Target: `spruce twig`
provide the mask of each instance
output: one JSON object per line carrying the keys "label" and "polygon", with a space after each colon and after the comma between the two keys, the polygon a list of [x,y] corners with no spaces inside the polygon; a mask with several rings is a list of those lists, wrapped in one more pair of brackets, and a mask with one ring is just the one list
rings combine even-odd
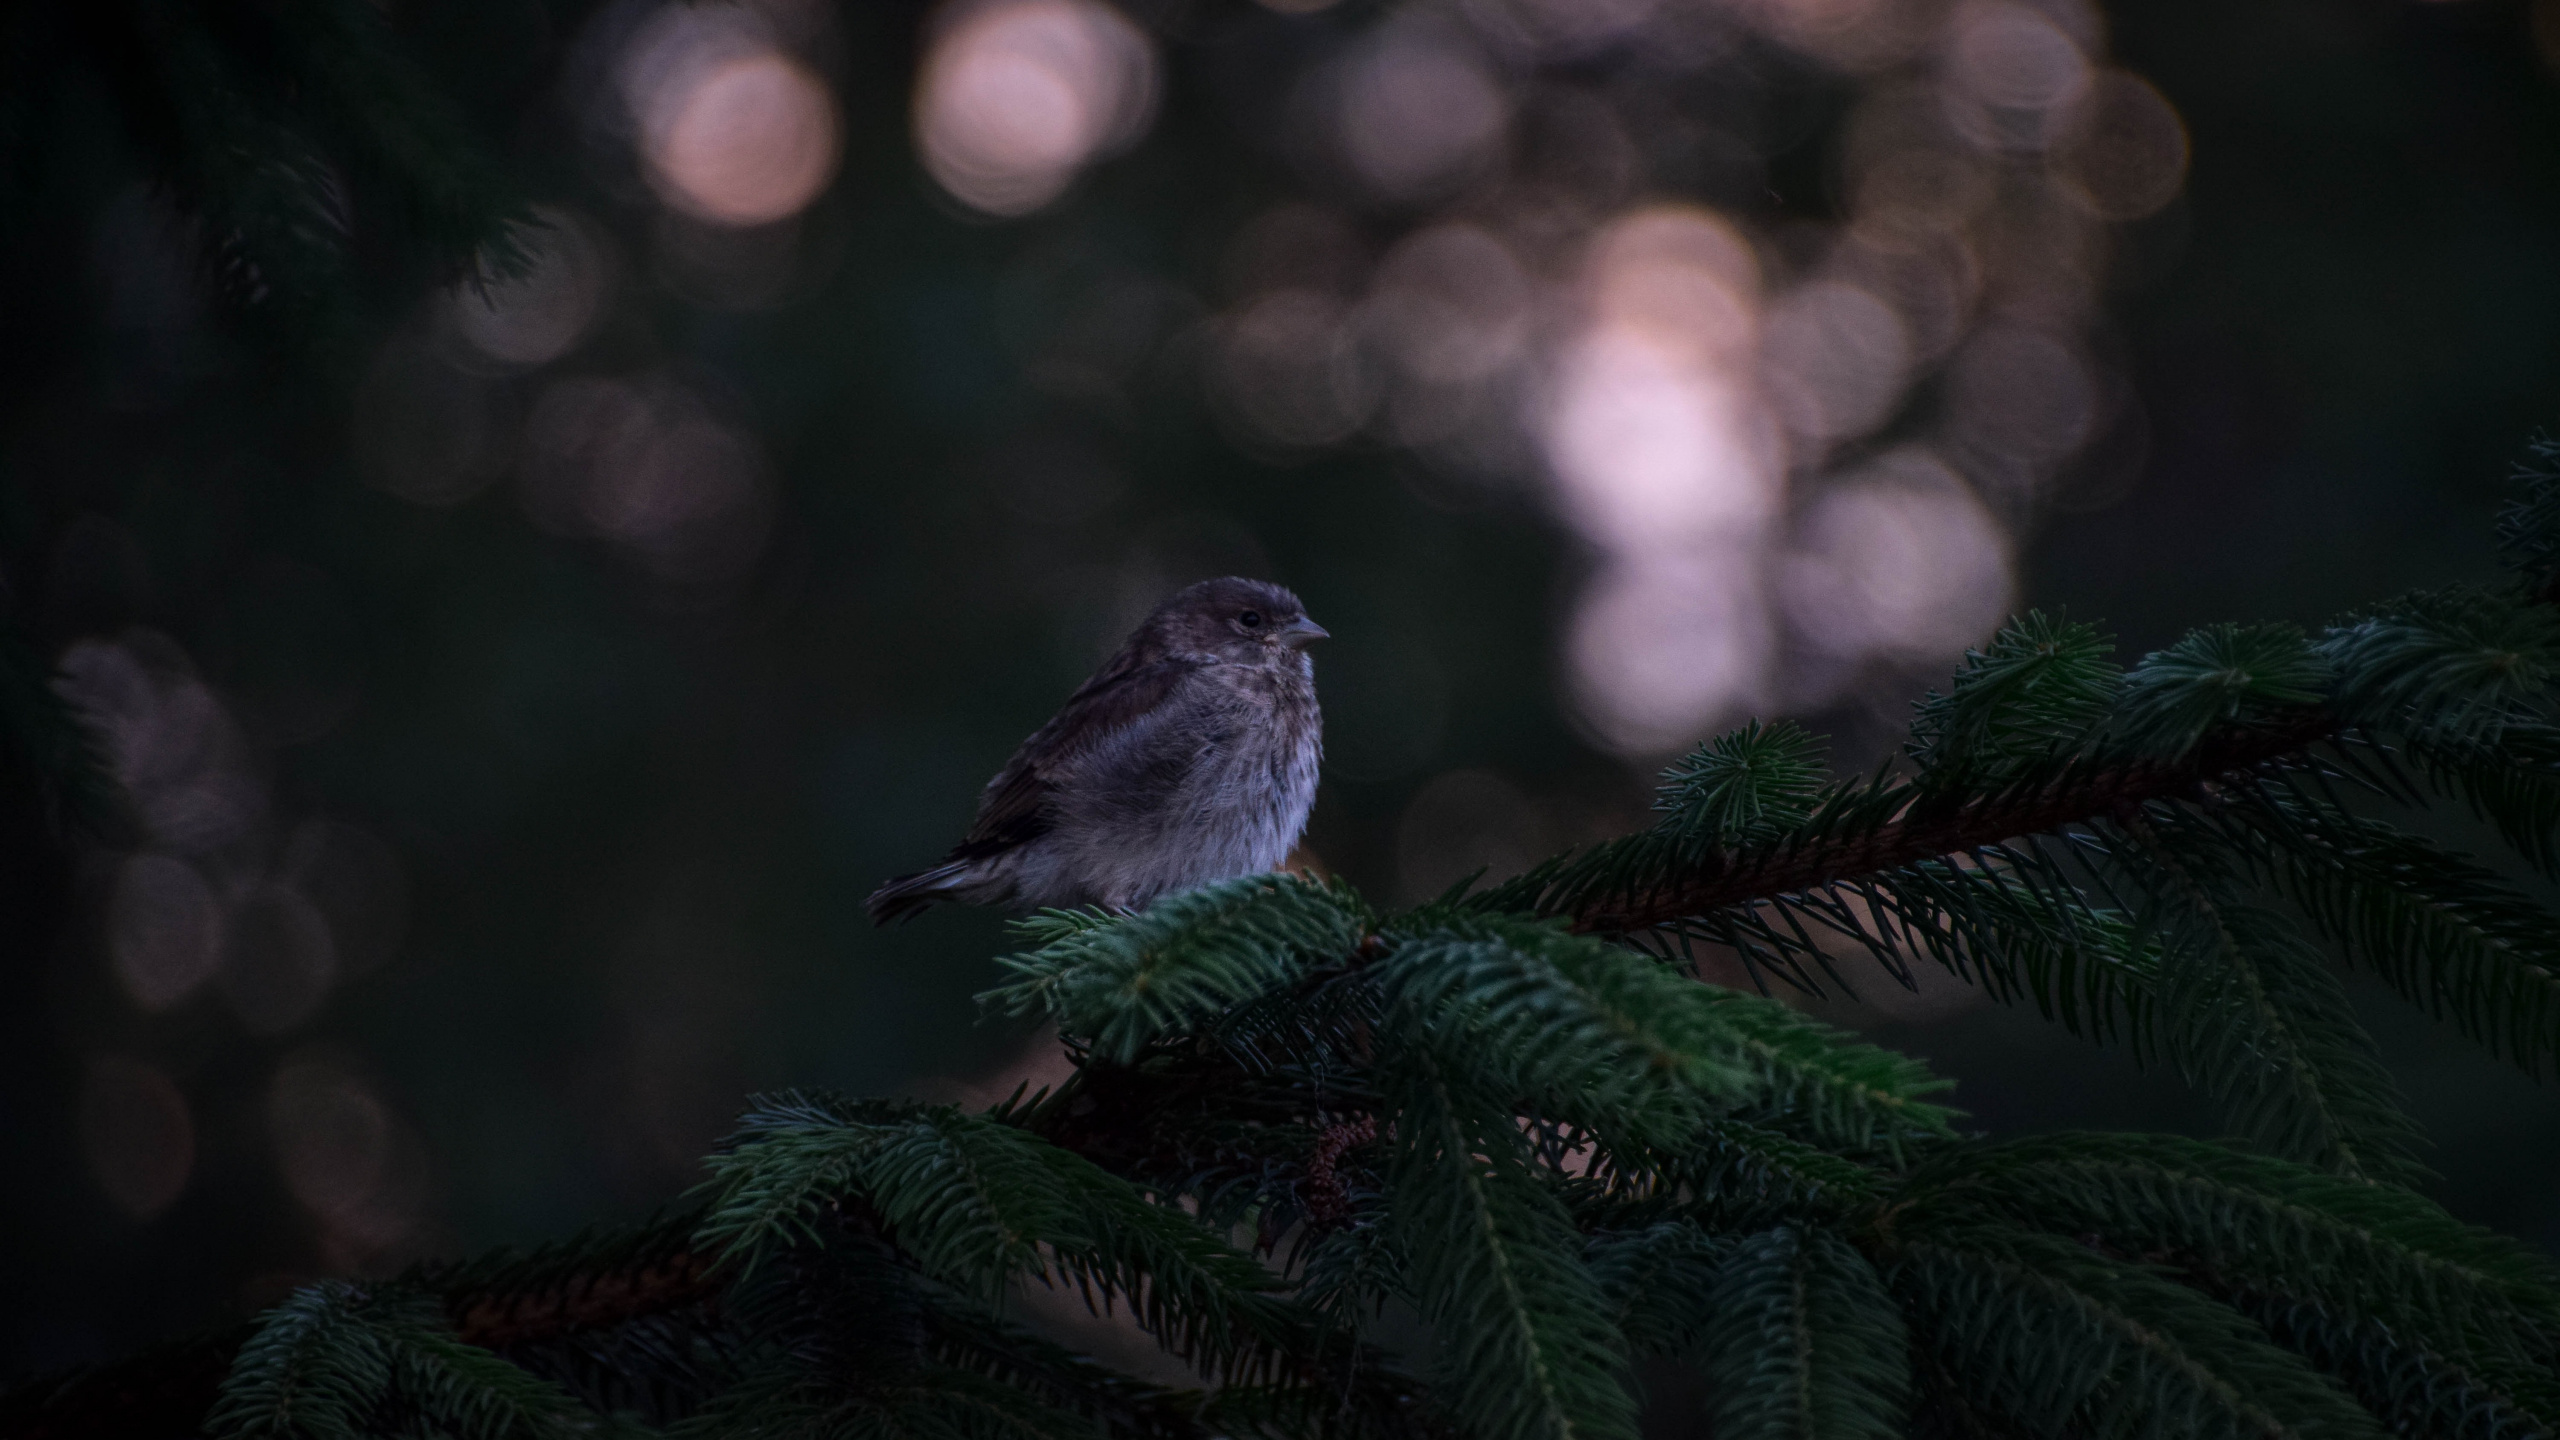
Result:
{"label": "spruce twig", "polygon": [[1935,797],[1915,791],[1908,806],[1887,822],[1859,832],[1772,847],[1714,847],[1677,873],[1640,887],[1539,896],[1536,912],[1566,918],[1577,932],[1606,935],[1630,934],[1758,899],[1803,892],[1895,868],[2050,831],[2156,799],[2190,797],[2208,783],[2244,780],[2263,765],[2295,755],[2341,734],[2341,721],[2326,712],[2309,711],[2269,726],[2231,727],[2208,733],[2188,756],[2172,760],[2144,759],[2071,765],[2032,789],[1980,799]]}

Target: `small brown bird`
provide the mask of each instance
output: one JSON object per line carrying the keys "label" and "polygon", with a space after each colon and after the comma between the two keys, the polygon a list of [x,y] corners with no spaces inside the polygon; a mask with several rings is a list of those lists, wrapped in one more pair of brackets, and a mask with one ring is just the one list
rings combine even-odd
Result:
{"label": "small brown bird", "polygon": [[1226,577],[1187,586],[1160,605],[1048,723],[1027,739],[983,792],[974,825],[939,866],[885,882],[866,902],[876,924],[911,915],[940,900],[1023,909],[1096,905],[1133,911],[1168,893],[1281,866],[1304,827],[1317,785],[1322,725],[1306,646],[1329,633],[1307,618],[1298,597],[1276,584]]}

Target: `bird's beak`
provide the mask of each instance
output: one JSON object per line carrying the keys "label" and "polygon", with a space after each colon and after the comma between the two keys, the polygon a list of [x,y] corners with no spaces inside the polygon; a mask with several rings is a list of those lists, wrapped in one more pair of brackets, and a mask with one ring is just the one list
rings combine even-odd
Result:
{"label": "bird's beak", "polygon": [[1309,619],[1302,617],[1291,622],[1274,633],[1277,640],[1293,649],[1302,649],[1313,642],[1329,638],[1329,632]]}

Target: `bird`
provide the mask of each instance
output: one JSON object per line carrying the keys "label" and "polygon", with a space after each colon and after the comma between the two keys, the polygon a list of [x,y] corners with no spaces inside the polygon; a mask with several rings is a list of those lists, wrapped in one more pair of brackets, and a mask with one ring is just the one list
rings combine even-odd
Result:
{"label": "bird", "polygon": [[942,900],[1021,911],[1094,906],[1135,913],[1162,896],[1225,878],[1277,870],[1292,852],[1313,804],[1321,756],[1321,718],[1307,646],[1329,637],[1289,589],[1260,580],[1226,577],[1193,583],[1162,602],[1047,723],[1026,739],[983,790],[973,825],[939,865],[883,882],[865,904],[876,925],[907,918]]}

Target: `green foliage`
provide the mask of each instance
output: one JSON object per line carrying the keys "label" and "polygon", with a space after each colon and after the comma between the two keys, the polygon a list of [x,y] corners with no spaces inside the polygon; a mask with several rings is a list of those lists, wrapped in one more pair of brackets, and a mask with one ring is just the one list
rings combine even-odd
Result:
{"label": "green foliage", "polygon": [[2560,669],[2560,609],[2510,593],[2455,589],[2404,596],[2330,633],[2321,648],[2342,676],[2332,703],[2340,714],[2361,723],[2392,726],[2438,737],[2490,736],[2546,698]]}
{"label": "green foliage", "polygon": [[2338,1377],[2372,1413],[2395,1417],[2402,1433],[2495,1439],[2499,1437],[2549,1434],[2555,1426],[2550,1406],[2518,1393],[2519,1389],[2538,1390],[2545,1383],[2530,1365],[2521,1372],[2501,1367],[2477,1368],[2377,1319],[2346,1320],[2330,1307],[2283,1297],[2247,1297],[2239,1305],[2273,1337]]}
{"label": "green foliage", "polygon": [[[397,258],[414,278],[512,274],[524,265],[532,215],[479,141],[392,36],[380,8],[352,0],[269,6],[168,5],[108,0],[53,34],[40,21],[12,40],[80,61],[160,190],[192,225],[204,270],[217,291],[246,311],[282,311],[308,335],[311,322],[344,313],[357,298],[360,259]],[[0,172],[28,167],[39,137],[92,91],[51,78],[24,91],[0,132]]]}
{"label": "green foliage", "polygon": [[2138,752],[2162,755],[2184,755],[2214,726],[2265,719],[2287,709],[2316,705],[2324,699],[2333,667],[2297,628],[2281,624],[2218,624],[2197,630],[2169,648],[2147,655],[2125,678],[2121,696],[2108,721],[2121,743]]}
{"label": "green foliage", "polygon": [[1754,723],[1705,743],[1666,771],[1654,806],[1668,815],[1664,827],[1686,840],[1724,846],[1765,842],[1800,826],[1809,815],[1825,775],[1819,740],[1791,722]]}
{"label": "green foliage", "polygon": [[[323,1283],[269,1314],[239,1348],[210,1428],[218,1436],[346,1436],[428,1426],[473,1440],[648,1422],[688,1435],[1632,1437],[1640,1417],[1632,1362],[1687,1367],[1717,1436],[2049,1435],[2351,1437],[2560,1433],[2560,1270],[2517,1243],[2457,1222],[2419,1193],[2418,1134],[2340,984],[2337,962],[2370,967],[2409,999],[2532,1069],[2560,1056],[2560,926],[2539,892],[2384,815],[2447,794],[2471,803],[2530,867],[2560,852],[2560,730],[2545,711],[2559,621],[2518,597],[2462,592],[2401,599],[2312,638],[2284,626],[2208,628],[2116,675],[2095,629],[2030,615],[1999,635],[1914,721],[1909,772],[1824,784],[1801,732],[1754,726],[1707,745],[1672,772],[1653,829],[1408,913],[1380,914],[1346,887],[1286,875],[1234,879],[1130,915],[1056,911],[1027,921],[989,1006],[1057,1024],[1073,1075],[987,1112],[787,1094],[759,1103],[710,1163],[699,1211],[637,1232],[360,1288]],[[2228,1142],[2136,1135],[1966,1136],[1930,1070],[1766,996],[1704,982],[1702,946],[1813,993],[1869,959],[1895,984],[1963,984],[2179,1070],[2221,1104]],[[1003,1313],[1025,1286],[1050,1286],[1130,1323],[1214,1389],[1192,1392],[1118,1374]]]}
{"label": "green foliage", "polygon": [[373,1293],[333,1281],[303,1289],[267,1315],[239,1355],[205,1426],[214,1439],[352,1440],[411,1419],[467,1440],[544,1440],[581,1434],[587,1429],[582,1408],[565,1392],[485,1350],[456,1340],[432,1296],[398,1288]]}
{"label": "green foliage", "polygon": [[2110,1257],[2077,1242],[1999,1226],[1951,1222],[1926,1226],[1901,1238],[1888,1273],[1924,1353],[1964,1388],[1972,1404],[2037,1433],[2099,1433],[2198,1440],[2214,1437],[2380,1437],[2385,1431],[2336,1381],[2272,1342],[2244,1316],[2152,1268]]}
{"label": "green foliage", "polygon": [[1979,1147],[1926,1170],[1914,1183],[1919,1206],[1934,1212],[2000,1220],[2068,1236],[2091,1236],[2123,1254],[2177,1254],[2203,1267],[2224,1294],[2341,1294],[2409,1329],[2451,1334],[2489,1320],[2495,1329],[2539,1347],[2560,1338],[2560,1280],[2549,1261],[2514,1241],[2458,1222],[2406,1189],[2345,1179],[2230,1147],[2177,1137],[2061,1134]]}
{"label": "green foliage", "polygon": [[1909,1341],[1901,1308],[1864,1254],[1833,1233],[1780,1227],[1740,1241],[1717,1275],[1712,1297],[1713,1316],[1700,1343],[1709,1379],[1709,1433],[1738,1440],[1795,1440],[1800,1437],[1846,1440],[1892,1440],[1906,1433],[1909,1398]]}
{"label": "green foliage", "polygon": [[1018,930],[1041,947],[998,962],[1016,980],[981,995],[981,1001],[1012,1015],[1044,1013],[1072,1033],[1088,1036],[1107,1056],[1125,1061],[1162,1035],[1193,1027],[1294,979],[1317,957],[1336,955],[1356,944],[1368,917],[1357,898],[1346,889],[1298,876],[1272,875],[1226,881],[1162,902],[1141,915],[1120,918],[1056,913],[1023,923]]}
{"label": "green foliage", "polygon": [[2475,814],[2494,823],[2503,841],[2547,876],[2560,876],[2560,729],[2541,722],[2509,720],[2493,736],[2425,734],[2406,737],[2401,750],[2441,792],[2464,799]]}
{"label": "green foliage", "polygon": [[331,1281],[299,1291],[264,1317],[253,1339],[241,1349],[206,1427],[216,1437],[359,1436],[389,1390],[393,1366],[383,1336],[363,1319],[360,1294],[352,1286]]}
{"label": "green foliage", "polygon": [[2512,483],[2515,498],[2498,522],[2498,540],[2503,560],[2520,575],[2529,593],[2548,597],[2560,575],[2560,462],[2560,444],[2547,434],[2537,434],[2528,444],[2526,458],[2517,465]]}
{"label": "green foliage", "polygon": [[1840,1219],[1875,1201],[1883,1192],[1882,1179],[1870,1165],[1736,1118],[1711,1123],[1674,1155],[1653,1157],[1650,1170],[1634,1157],[1609,1157],[1613,1180],[1649,1187],[1657,1193],[1687,1193],[1719,1218],[1731,1217],[1737,1227],[1785,1218]]}
{"label": "green foliage", "polygon": [[1737,1035],[1739,1057],[1751,1068],[1756,1083],[1739,1113],[1762,1124],[1833,1149],[1854,1154],[1881,1153],[1898,1158],[1909,1146],[1953,1135],[1956,1112],[1921,1098],[1951,1089],[1954,1082],[1932,1075],[1921,1061],[1854,1039],[1781,1003],[1735,991],[1710,989],[1716,1014]]}
{"label": "green foliage", "polygon": [[789,1243],[823,1243],[818,1217],[856,1196],[875,1214],[883,1237],[935,1280],[963,1294],[993,1301],[1016,1281],[1073,1285],[1089,1297],[1124,1300],[1139,1323],[1187,1361],[1221,1374],[1243,1374],[1265,1364],[1288,1333],[1261,1297],[1271,1282],[1264,1269],[1179,1211],[1160,1206],[1094,1164],[1011,1124],[942,1107],[897,1113],[878,1106],[844,1106],[794,1096],[758,1107],[724,1153],[713,1158],[710,1198],[698,1241],[749,1271]]}
{"label": "green foliage", "polygon": [[2006,625],[1983,650],[1969,651],[1947,694],[1932,693],[1919,706],[1910,731],[1909,754],[1930,772],[1951,778],[2008,769],[2084,740],[2108,713],[2122,682],[2110,639],[2093,626],[2031,611]]}
{"label": "green foliage", "polygon": [[2225,1147],[2172,1137],[2061,1135],[1995,1146],[1922,1179],[1917,1205],[1928,1212],[1977,1221],[1987,1217],[2097,1242],[2118,1254],[2173,1255],[2211,1292],[2245,1313],[2282,1322],[2268,1326],[2277,1339],[2342,1378],[2371,1404],[2376,1384],[2421,1403],[2379,1414],[2422,1412],[2466,1387],[2476,1393],[2468,1405],[2549,1429],[2556,1393],[2548,1359],[2559,1313],[2551,1263],[2510,1240],[2456,1222],[2428,1202],[2396,1187],[2342,1180]]}
{"label": "green foliage", "polygon": [[2560,939],[2545,909],[2493,871],[2376,819],[2357,816],[2290,783],[2272,782],[2240,793],[2225,828],[2350,960],[2378,972],[2408,998],[2534,1073],[2560,1049]]}
{"label": "green foliage", "polygon": [[1741,1243],[1731,1236],[1712,1233],[1693,1219],[1665,1219],[1636,1229],[1598,1232],[1587,1242],[1584,1261],[1608,1308],[1610,1319],[1636,1355],[1663,1355],[1684,1351],[1696,1342],[1698,1320],[1696,1298],[1712,1291],[1724,1266]]}
{"label": "green foliage", "polygon": [[2119,849],[2117,859],[2150,893],[2166,947],[2157,990],[2165,1046],[2188,1078],[2225,1102],[2229,1120],[2270,1152],[2353,1176],[2413,1182],[2425,1174],[2408,1152],[2416,1129],[2400,1110],[2395,1085],[2353,1012],[2335,972],[2288,918],[2273,909],[2247,902],[2214,878],[2229,866],[2213,867],[2214,854],[2192,836],[2161,837],[2143,828],[2145,842]]}
{"label": "green foliage", "polygon": [[2056,883],[2049,861],[2012,848],[1970,865],[1926,860],[1879,876],[1870,891],[1879,923],[1905,952],[1925,955],[2005,1003],[2030,998],[2041,1014],[2079,1035],[2102,1041],[2122,1039],[2147,1051],[2161,956],[2157,936],[2140,934],[2123,913],[2090,903],[2066,883]]}
{"label": "green foliage", "polygon": [[1745,1068],[1744,1036],[1726,1022],[1708,992],[1636,952],[1569,935],[1554,927],[1494,919],[1457,917],[1399,942],[1377,969],[1376,979],[1401,1023],[1398,1042],[1430,1045],[1500,1090],[1527,1099],[1547,1115],[1673,1141],[1696,1127],[1705,1104],[1734,1097],[1754,1078]]}
{"label": "green foliage", "polygon": [[1464,1433],[1496,1440],[1633,1437],[1635,1403],[1618,1378],[1623,1345],[1602,1289],[1580,1258],[1580,1239],[1563,1199],[1538,1171],[1511,1114],[1456,1086],[1434,1046],[1404,1057],[1400,1070],[1398,1144],[1390,1178],[1392,1226],[1408,1258],[1409,1297],[1438,1334],[1443,1395],[1449,1416]]}

